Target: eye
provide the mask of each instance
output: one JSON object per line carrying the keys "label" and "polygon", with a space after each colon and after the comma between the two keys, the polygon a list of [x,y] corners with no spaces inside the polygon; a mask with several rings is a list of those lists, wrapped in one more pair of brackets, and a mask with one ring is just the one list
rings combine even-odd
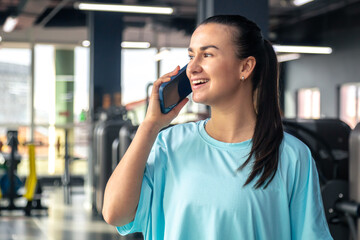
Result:
{"label": "eye", "polygon": [[191,60],[195,57],[191,55],[190,55],[188,56],[190,61]]}
{"label": "eye", "polygon": [[209,57],[214,56],[212,54],[208,53],[204,53],[204,57]]}

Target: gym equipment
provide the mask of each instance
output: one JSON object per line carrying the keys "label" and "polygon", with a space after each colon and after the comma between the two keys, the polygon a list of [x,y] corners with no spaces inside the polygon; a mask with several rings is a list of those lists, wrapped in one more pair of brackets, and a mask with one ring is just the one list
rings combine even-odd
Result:
{"label": "gym equipment", "polygon": [[323,184],[332,179],[337,179],[348,180],[348,140],[351,132],[351,128],[343,122],[337,119],[319,119],[315,120],[311,119],[283,119],[284,130],[295,136],[305,143],[310,149],[317,166],[321,183]]}
{"label": "gym equipment", "polygon": [[37,179],[35,163],[35,146],[34,144],[30,144],[28,145],[29,153],[29,167],[30,171],[29,175],[26,180],[25,185],[26,192],[24,195],[25,198],[30,201],[32,200],[34,196],[37,183]]}
{"label": "gym equipment", "polygon": [[153,85],[153,83],[151,82],[147,84],[146,89],[146,109],[144,118],[146,115],[146,114],[149,104],[150,96],[149,91]]}
{"label": "gym equipment", "polygon": [[26,215],[30,217],[32,209],[33,210],[42,210],[46,212],[47,212],[48,208],[42,205],[41,201],[42,193],[42,188],[40,183],[37,178],[36,170],[35,155],[35,144],[33,143],[27,143],[29,154],[29,169],[30,169],[28,177],[26,178],[25,185],[25,192],[23,196],[23,197],[27,199],[27,204],[25,208],[24,209]]}
{"label": "gym equipment", "polygon": [[69,170],[70,161],[69,148],[68,137],[69,129],[66,129],[65,127],[65,145],[64,168],[64,173],[61,180],[62,182],[63,189],[64,195],[64,203],[68,205],[69,204],[71,203],[71,197],[70,199],[71,194],[70,183],[70,168]]}
{"label": "gym equipment", "polygon": [[[138,126],[137,126],[132,125],[130,122],[128,122],[120,129],[119,134],[119,153],[118,151],[119,156],[119,160],[123,157],[125,153],[131,142],[135,136],[136,130],[137,132]],[[117,166],[117,163],[116,164]]]}
{"label": "gym equipment", "polygon": [[133,126],[131,122],[130,121],[126,121],[120,129],[118,138],[114,139],[113,143],[112,144],[112,171],[114,171],[119,162],[124,155],[126,151],[134,137],[138,126]]}
{"label": "gym equipment", "polygon": [[[356,126],[351,133],[350,138],[349,145],[350,143],[350,151],[349,166],[350,172],[349,170],[350,194],[350,199],[357,202],[360,202],[360,124],[357,124]],[[360,222],[358,219],[357,222],[357,233],[360,233]],[[357,239],[353,239],[356,240],[360,240],[360,234],[358,234]]]}
{"label": "gym equipment", "polygon": [[[0,187],[2,195],[6,197],[9,196],[11,187],[9,186],[11,185],[10,180],[11,182],[10,177],[8,173],[5,173],[0,179]],[[14,175],[13,184],[14,192],[17,194],[19,190],[23,187],[23,183],[19,177],[15,174]]]}
{"label": "gym equipment", "polygon": [[103,202],[103,197],[106,184],[113,171],[112,148],[113,141],[118,137],[120,129],[125,123],[130,122],[127,118],[127,110],[123,107],[110,107],[106,113],[106,119],[98,121],[95,125],[94,130],[93,149],[92,156],[93,162],[88,164],[92,164],[92,170],[89,176],[89,180],[92,184],[93,189],[92,198],[92,203],[94,212],[101,215],[102,208]]}
{"label": "gym equipment", "polygon": [[114,140],[112,144],[112,152],[111,157],[112,155],[112,162],[111,160],[112,165],[111,169],[114,170],[116,168],[117,164],[120,160],[119,150],[120,144],[119,138],[118,138],[114,139]]}
{"label": "gym equipment", "polygon": [[[14,173],[13,172],[13,177],[11,174],[8,169],[12,167],[16,169],[21,160],[21,156],[18,154],[17,149],[18,142],[17,141],[17,132],[11,131],[9,131],[8,134],[16,134],[16,138],[15,140],[11,139],[9,139],[8,144],[13,144],[17,145],[14,148],[15,151],[13,160],[10,159],[11,155],[4,153],[2,153],[3,161],[3,168],[6,172],[5,173],[0,179],[0,187],[2,195],[6,196],[10,195],[10,189],[13,188],[15,189],[14,192],[17,193],[19,189],[23,186],[23,184],[19,177]],[[9,185],[13,184],[13,186]]]}
{"label": "gym equipment", "polygon": [[350,201],[349,190],[349,139],[351,130],[350,127],[338,119],[321,119],[315,120],[301,119],[283,119],[284,130],[298,138],[306,144],[310,149],[318,170],[325,213],[329,228],[334,240],[341,239],[349,239],[349,232],[354,240],[357,234],[355,229],[354,218],[359,218],[360,214],[359,210],[360,206],[358,202]]}
{"label": "gym equipment", "polygon": [[[11,147],[11,151],[9,157],[8,155],[8,159],[5,159],[5,164],[7,167],[7,172],[3,178],[4,179],[3,181],[5,185],[6,183],[8,187],[5,187],[5,189],[2,189],[2,193],[5,197],[9,199],[9,203],[7,207],[7,209],[12,210],[17,209],[14,203],[14,199],[18,197],[15,186],[16,172],[17,165],[19,164],[21,159],[18,154],[18,132],[16,131],[11,130],[7,132],[7,144]],[[0,210],[2,210],[1,206]]]}
{"label": "gym equipment", "polygon": [[[17,137],[19,133],[16,131],[8,131],[7,136],[8,140],[8,144],[11,148],[11,152],[7,160],[6,158],[7,172],[2,178],[0,184],[2,188],[2,193],[1,197],[8,199],[8,206],[0,206],[0,210],[23,210],[28,217],[33,209],[42,210],[47,210],[47,208],[41,205],[41,189],[40,185],[37,180],[35,162],[35,146],[32,144],[29,145],[29,167],[30,171],[29,175],[26,180],[25,184],[25,188],[26,192],[23,196],[18,194],[17,190],[18,191],[22,185],[21,181],[16,175],[17,164],[20,162],[20,158],[17,152],[19,142]],[[19,198],[20,197],[25,197],[27,200],[27,205],[23,207],[16,206],[14,202],[15,198]]]}

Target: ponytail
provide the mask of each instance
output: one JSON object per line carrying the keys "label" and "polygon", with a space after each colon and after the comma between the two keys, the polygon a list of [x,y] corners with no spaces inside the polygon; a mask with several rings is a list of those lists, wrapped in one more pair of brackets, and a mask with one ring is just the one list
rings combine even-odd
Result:
{"label": "ponytail", "polygon": [[255,159],[252,170],[245,184],[246,185],[253,181],[256,176],[260,175],[260,177],[255,184],[255,188],[258,188],[264,185],[267,187],[274,177],[276,173],[279,159],[279,147],[283,138],[283,130],[280,113],[278,87],[278,71],[279,73],[277,58],[271,43],[267,40],[263,40],[263,56],[258,59],[260,59],[257,71],[255,70],[254,78],[258,78],[258,87],[254,86],[256,108],[257,114],[256,124],[254,134],[252,140],[252,148],[246,161],[239,169],[243,169],[251,160],[253,155]]}

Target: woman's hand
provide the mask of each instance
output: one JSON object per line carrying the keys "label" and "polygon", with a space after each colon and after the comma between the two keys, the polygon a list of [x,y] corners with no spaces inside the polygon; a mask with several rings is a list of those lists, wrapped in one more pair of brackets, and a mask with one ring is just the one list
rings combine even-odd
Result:
{"label": "woman's hand", "polygon": [[144,121],[156,128],[160,131],[163,128],[169,125],[174,118],[178,115],[180,111],[188,101],[187,97],[182,101],[167,114],[162,113],[160,108],[159,93],[159,89],[162,83],[170,81],[172,76],[176,75],[180,69],[178,65],[173,71],[164,75],[154,82],[151,94],[147,111]]}

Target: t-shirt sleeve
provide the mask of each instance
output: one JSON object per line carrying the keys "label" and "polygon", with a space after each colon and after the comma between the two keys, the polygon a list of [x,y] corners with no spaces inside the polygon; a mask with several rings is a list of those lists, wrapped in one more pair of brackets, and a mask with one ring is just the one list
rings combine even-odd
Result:
{"label": "t-shirt sleeve", "polygon": [[116,227],[117,231],[122,235],[126,235],[131,233],[140,232],[144,233],[149,225],[151,210],[152,203],[153,187],[154,171],[155,149],[156,147],[154,146],[151,151],[146,165],[142,183],[140,197],[136,212],[135,217],[133,221],[123,226]]}
{"label": "t-shirt sleeve", "polygon": [[294,187],[290,201],[290,207],[291,229],[292,240],[298,240],[317,239],[325,240],[332,239],[329,231],[324,212],[323,205],[316,166],[309,149],[307,149],[300,154],[300,160],[296,162]]}

